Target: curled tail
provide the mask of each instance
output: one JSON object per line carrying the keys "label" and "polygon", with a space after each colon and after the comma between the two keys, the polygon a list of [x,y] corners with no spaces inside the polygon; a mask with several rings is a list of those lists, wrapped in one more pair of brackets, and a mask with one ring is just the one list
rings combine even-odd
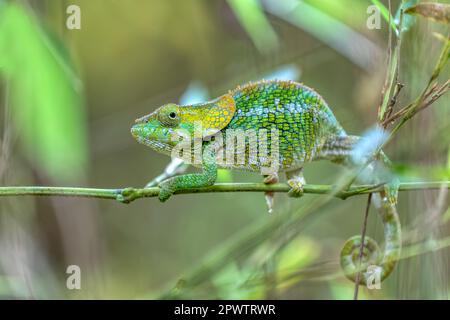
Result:
{"label": "curled tail", "polygon": [[356,276],[358,271],[360,271],[359,284],[366,285],[370,282],[370,278],[374,278],[374,273],[377,273],[381,282],[390,275],[395,268],[397,260],[400,258],[401,248],[401,226],[395,205],[391,203],[383,193],[381,194],[374,194],[372,198],[380,216],[384,227],[384,233],[385,243],[383,251],[381,251],[376,241],[365,235],[361,264],[359,264],[359,255],[361,244],[361,236],[359,235],[353,237],[346,241],[341,251],[340,258],[341,266],[347,278],[356,283]]}
{"label": "curled tail", "polygon": [[[380,177],[384,175],[383,179],[392,179],[385,187],[385,190],[377,194],[373,194],[372,201],[376,208],[384,226],[384,233],[385,243],[382,251],[376,241],[365,235],[361,264],[359,261],[359,254],[361,246],[361,236],[355,236],[346,241],[340,255],[340,264],[347,278],[355,282],[358,271],[360,272],[359,280],[359,284],[364,285],[368,284],[368,280],[379,278],[381,282],[390,275],[395,268],[396,264],[400,257],[401,249],[401,226],[395,205],[396,201],[397,185],[396,179],[389,178],[387,172],[391,165],[390,160],[381,151],[376,162],[380,165],[369,165],[370,175],[376,177],[374,182],[380,182]],[[332,138],[324,144],[318,157],[324,159],[329,159],[334,162],[346,165],[351,167],[357,164],[352,156],[357,144],[364,141],[359,137],[355,136],[349,136],[345,135]]]}

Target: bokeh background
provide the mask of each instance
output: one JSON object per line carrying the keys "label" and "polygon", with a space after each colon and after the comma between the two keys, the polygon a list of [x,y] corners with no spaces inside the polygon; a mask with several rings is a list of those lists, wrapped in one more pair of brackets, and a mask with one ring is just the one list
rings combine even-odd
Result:
{"label": "bokeh background", "polygon": [[[46,0],[0,1],[0,143],[0,177],[2,186],[23,185],[76,186],[107,188],[142,186],[163,171],[170,159],[134,141],[129,130],[134,120],[169,102],[199,102],[218,96],[240,84],[253,80],[277,78],[301,81],[321,93],[347,132],[360,135],[375,125],[386,68],[386,51],[389,35],[388,23],[381,17],[381,29],[367,28],[369,0],[204,0],[192,1]],[[339,252],[346,239],[360,233],[367,196],[353,197],[344,201],[333,198],[317,205],[318,196],[306,195],[298,201],[281,194],[276,195],[275,213],[268,215],[262,193],[180,195],[163,204],[155,198],[142,199],[127,205],[110,200],[46,197],[0,197],[0,298],[73,299],[131,298],[138,299],[169,297],[240,299],[349,299],[353,297],[354,286],[339,270]],[[401,260],[395,272],[382,285],[382,290],[361,289],[359,297],[363,299],[447,299],[449,291],[449,203],[447,190],[401,192],[399,210],[407,246],[412,245],[410,256]],[[448,94],[408,123],[384,150],[396,164],[397,172],[403,181],[450,180],[450,102]],[[399,99],[404,104],[416,97],[428,80],[443,43],[436,34],[448,35],[449,25],[409,15],[402,46],[400,81],[406,85]],[[343,171],[340,167],[320,162],[306,167],[305,176],[309,183],[332,184]],[[261,176],[249,173],[220,171],[220,182],[261,181]],[[81,290],[69,290],[66,286],[68,265],[81,267]],[[81,29],[67,29],[68,5],[78,5],[81,11]],[[369,217],[367,234],[381,241],[384,233],[374,210]],[[391,0],[391,12],[395,16],[401,1]],[[440,76],[445,80],[450,75],[448,66]],[[282,223],[285,217],[294,217],[295,223]],[[405,1],[409,6],[419,1]]]}

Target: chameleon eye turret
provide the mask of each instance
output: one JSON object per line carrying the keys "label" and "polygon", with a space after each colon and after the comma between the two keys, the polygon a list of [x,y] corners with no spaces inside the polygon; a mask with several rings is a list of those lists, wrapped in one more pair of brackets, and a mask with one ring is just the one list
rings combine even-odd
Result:
{"label": "chameleon eye turret", "polygon": [[161,125],[168,127],[175,127],[180,123],[179,112],[179,108],[180,107],[175,104],[168,104],[163,106],[155,112],[157,112],[157,117]]}

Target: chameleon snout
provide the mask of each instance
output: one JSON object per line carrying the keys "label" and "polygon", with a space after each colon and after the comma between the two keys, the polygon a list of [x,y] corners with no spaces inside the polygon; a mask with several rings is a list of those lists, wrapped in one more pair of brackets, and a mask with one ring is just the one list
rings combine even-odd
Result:
{"label": "chameleon snout", "polygon": [[132,135],[134,138],[138,138],[139,136],[140,131],[141,133],[140,125],[136,124],[132,126],[130,130]]}
{"label": "chameleon snout", "polygon": [[140,142],[146,144],[150,143],[150,141],[154,141],[161,144],[165,143],[169,143],[171,140],[171,130],[168,130],[157,125],[152,121],[147,119],[143,120],[145,118],[140,118],[135,121],[135,124],[132,125],[130,130],[133,137]]}
{"label": "chameleon snout", "polygon": [[131,130],[131,132],[132,136],[138,139],[139,137],[143,137],[143,136],[145,133],[145,126],[151,119],[152,114],[149,114],[138,118],[134,121],[134,125],[132,125]]}

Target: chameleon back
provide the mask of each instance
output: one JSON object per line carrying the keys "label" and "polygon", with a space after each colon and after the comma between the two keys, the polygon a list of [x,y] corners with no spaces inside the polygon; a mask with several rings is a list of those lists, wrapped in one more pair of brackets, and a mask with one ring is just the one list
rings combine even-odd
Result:
{"label": "chameleon back", "polygon": [[[238,87],[230,92],[236,104],[236,111],[228,126],[224,129],[239,129],[246,130],[257,129],[266,129],[268,133],[267,145],[271,146],[271,128],[278,129],[280,170],[285,171],[298,168],[314,159],[323,144],[332,136],[345,136],[345,132],[338,122],[322,97],[312,89],[298,83],[290,81],[268,81],[264,80]],[[251,166],[245,165],[240,167],[235,164],[234,168],[247,169],[257,171],[259,166]],[[248,155],[248,146],[251,142],[247,141],[246,155]]]}

